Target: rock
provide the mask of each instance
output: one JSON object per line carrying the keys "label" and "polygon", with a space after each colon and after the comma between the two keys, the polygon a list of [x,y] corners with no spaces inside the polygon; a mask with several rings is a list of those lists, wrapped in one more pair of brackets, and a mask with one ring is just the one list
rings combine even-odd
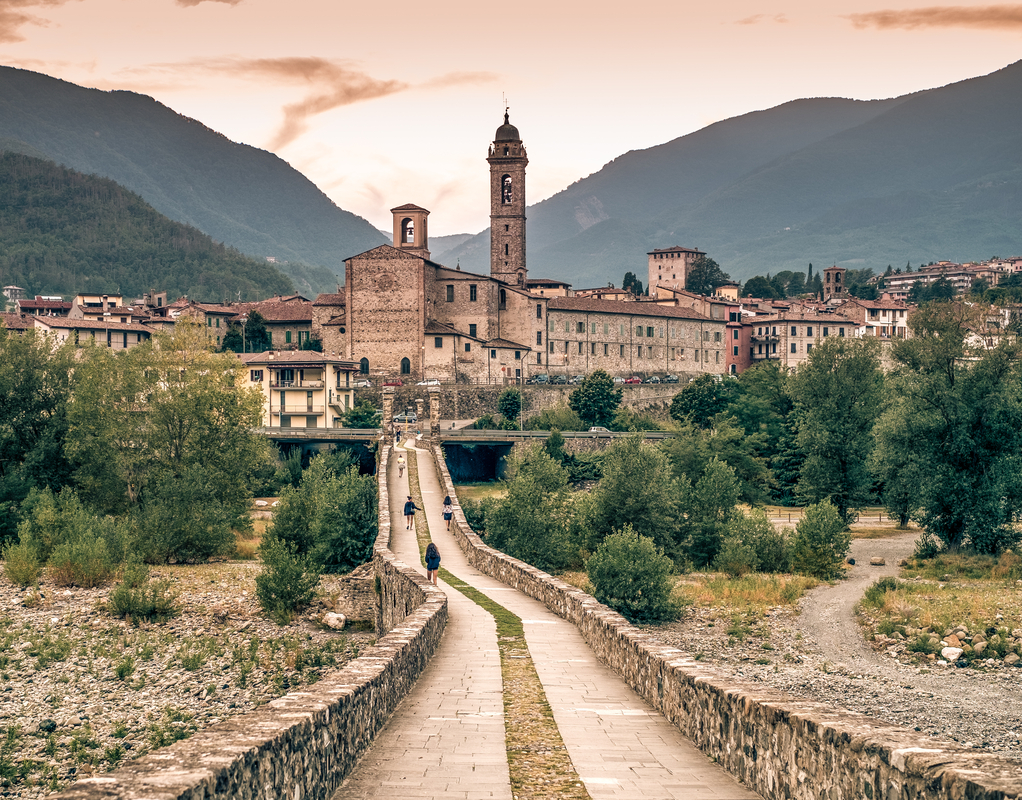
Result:
{"label": "rock", "polygon": [[57,727],[57,725],[55,721],[49,718],[45,718],[39,722],[39,730],[45,733],[51,733],[55,731]]}
{"label": "rock", "polygon": [[907,567],[909,564],[908,560],[904,558],[903,558],[899,560],[898,565],[900,567]]}
{"label": "rock", "polygon": [[954,663],[962,655],[963,651],[960,647],[949,647],[942,648],[941,655],[943,659],[950,663]]}
{"label": "rock", "polygon": [[346,617],[342,614],[333,612],[329,612],[323,615],[322,620],[323,624],[332,629],[337,630],[343,629],[346,623]]}
{"label": "rock", "polygon": [[269,505],[266,501],[261,500],[257,500],[256,502],[255,500],[255,505],[259,507],[265,507]]}
{"label": "rock", "polygon": [[1016,666],[1021,659],[1016,653],[1012,653],[1003,658],[1003,663],[1007,666]]}
{"label": "rock", "polygon": [[82,719],[77,716],[72,716],[67,719],[65,725],[71,727],[80,727],[82,724]]}
{"label": "rock", "polygon": [[975,655],[979,656],[983,653],[987,646],[987,643],[984,641],[974,642],[973,648]]}
{"label": "rock", "polygon": [[995,634],[990,637],[989,642],[990,645],[996,645],[1001,643],[1001,637],[997,634]]}
{"label": "rock", "polygon": [[870,566],[883,566],[887,563],[883,557],[870,557]]}
{"label": "rock", "polygon": [[229,614],[228,610],[221,607],[217,607],[212,610],[212,617],[215,622],[223,624],[228,620]]}
{"label": "rock", "polygon": [[856,562],[854,558],[850,557],[846,560],[848,564],[854,566]]}
{"label": "rock", "polygon": [[946,637],[945,640],[947,646],[951,648],[961,648],[962,643],[960,639],[954,634]]}

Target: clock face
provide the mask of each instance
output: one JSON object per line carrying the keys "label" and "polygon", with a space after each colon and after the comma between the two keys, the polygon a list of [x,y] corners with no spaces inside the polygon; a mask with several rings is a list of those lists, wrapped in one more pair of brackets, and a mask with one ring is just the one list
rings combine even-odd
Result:
{"label": "clock face", "polygon": [[391,291],[396,285],[396,279],[392,272],[382,272],[376,279],[376,288],[380,291]]}

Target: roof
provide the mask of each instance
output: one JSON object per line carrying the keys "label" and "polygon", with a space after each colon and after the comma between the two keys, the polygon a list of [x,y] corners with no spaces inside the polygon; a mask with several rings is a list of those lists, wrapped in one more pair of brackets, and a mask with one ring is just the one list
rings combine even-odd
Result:
{"label": "roof", "polygon": [[139,323],[125,323],[102,320],[80,319],[71,319],[64,317],[33,317],[34,325],[52,328],[86,330],[110,330],[142,332],[150,334],[154,333],[153,329]]}
{"label": "roof", "polygon": [[894,309],[907,309],[908,307],[905,301],[897,300],[890,298],[881,298],[877,300],[868,300],[852,297],[845,302],[854,303],[865,308]]}
{"label": "roof", "polygon": [[332,364],[348,371],[354,371],[359,369],[358,362],[341,359],[334,356],[315,351],[278,351],[274,350],[257,353],[248,353],[236,354],[239,360],[248,365],[259,365],[263,364],[286,368],[291,366],[300,367],[306,367],[312,364]]}
{"label": "roof", "polygon": [[526,279],[525,284],[527,285],[553,284],[561,286],[571,286],[571,284],[565,281],[555,279],[543,278],[533,278],[531,279]]}
{"label": "roof", "polygon": [[692,309],[678,306],[663,306],[655,304],[638,304],[634,302],[571,297],[551,297],[548,301],[548,311],[561,310],[608,314],[619,314],[633,316],[662,317],[710,321],[708,317]]}
{"label": "roof", "polygon": [[851,324],[857,324],[855,320],[838,313],[821,313],[814,311],[793,311],[782,312],[774,315],[758,315],[751,320],[749,324],[756,325],[773,321],[798,321],[826,323],[830,322],[838,324],[844,323]]}
{"label": "roof", "polygon": [[391,213],[410,211],[415,211],[422,212],[429,214],[428,210],[414,204],[409,203],[391,209]]}
{"label": "roof", "polygon": [[521,350],[532,350],[531,346],[517,343],[501,338],[495,338],[485,342],[486,346],[490,347]]}
{"label": "roof", "polygon": [[0,313],[0,321],[7,330],[24,330],[33,327],[33,323],[32,318],[15,313]]}
{"label": "roof", "polygon": [[647,255],[651,255],[661,253],[677,252],[690,253],[702,255],[706,253],[696,248],[689,248],[678,246],[673,246],[668,248],[658,249],[654,249],[647,252]]}
{"label": "roof", "polygon": [[506,110],[504,117],[504,122],[497,130],[494,139],[495,142],[499,142],[508,141],[515,142],[522,141],[517,127],[509,123],[509,115]]}
{"label": "roof", "polygon": [[485,341],[480,338],[458,330],[451,325],[434,320],[431,320],[425,324],[424,334],[429,335],[454,335],[480,342]]}
{"label": "roof", "polygon": [[313,302],[313,306],[331,306],[346,305],[346,298],[344,293],[320,293]]}
{"label": "roof", "polygon": [[15,301],[19,308],[45,310],[70,310],[73,304],[69,301],[35,300],[20,299]]}

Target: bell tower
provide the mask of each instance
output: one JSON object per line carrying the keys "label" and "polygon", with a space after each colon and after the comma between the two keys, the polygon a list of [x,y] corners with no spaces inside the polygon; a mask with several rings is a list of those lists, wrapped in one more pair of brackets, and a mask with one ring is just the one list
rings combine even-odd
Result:
{"label": "bell tower", "polygon": [[395,248],[403,250],[426,259],[430,259],[430,252],[428,248],[427,219],[429,211],[413,204],[407,204],[392,209],[394,235],[393,239]]}
{"label": "bell tower", "polygon": [[497,130],[487,158],[490,167],[491,235],[491,276],[511,284],[524,287],[527,276],[526,262],[525,169],[528,163],[526,151],[517,128],[509,122],[509,116],[506,109],[503,123]]}

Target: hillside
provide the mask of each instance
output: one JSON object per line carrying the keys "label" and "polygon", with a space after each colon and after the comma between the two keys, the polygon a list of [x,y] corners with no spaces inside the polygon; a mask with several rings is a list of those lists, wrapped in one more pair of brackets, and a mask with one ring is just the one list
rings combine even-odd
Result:
{"label": "hillside", "polygon": [[[1017,223],[1022,184],[1022,66],[1020,62],[987,76],[890,100],[865,102],[830,98],[801,100],[720,122],[669,143],[619,157],[594,174],[529,209],[529,268],[531,274],[561,277],[581,287],[620,281],[625,270],[645,272],[646,250],[677,244],[704,249],[740,281],[754,274],[833,263],[878,269],[945,258],[963,260],[1022,253],[1022,229]],[[488,232],[484,232],[436,257],[446,264],[460,258],[463,269],[486,269]]]}
{"label": "hillside", "polygon": [[203,300],[237,299],[252,300],[293,290],[290,280],[263,260],[252,259],[213,241],[210,237],[192,227],[168,219],[135,194],[107,179],[82,174],[47,161],[13,152],[0,152],[0,285],[14,284],[25,288],[32,294],[70,295],[79,291],[120,292],[130,298],[153,289]]}
{"label": "hillside", "polygon": [[59,163],[78,171],[107,177],[142,196],[154,208],[174,220],[192,225],[216,239],[254,257],[276,256],[282,270],[292,272],[299,292],[335,291],[336,275],[343,275],[343,259],[386,241],[367,221],[339,208],[304,176],[274,154],[234,142],[146,96],[126,91],[105,92],[86,88],[26,70],[0,67],[0,138],[16,139]]}

